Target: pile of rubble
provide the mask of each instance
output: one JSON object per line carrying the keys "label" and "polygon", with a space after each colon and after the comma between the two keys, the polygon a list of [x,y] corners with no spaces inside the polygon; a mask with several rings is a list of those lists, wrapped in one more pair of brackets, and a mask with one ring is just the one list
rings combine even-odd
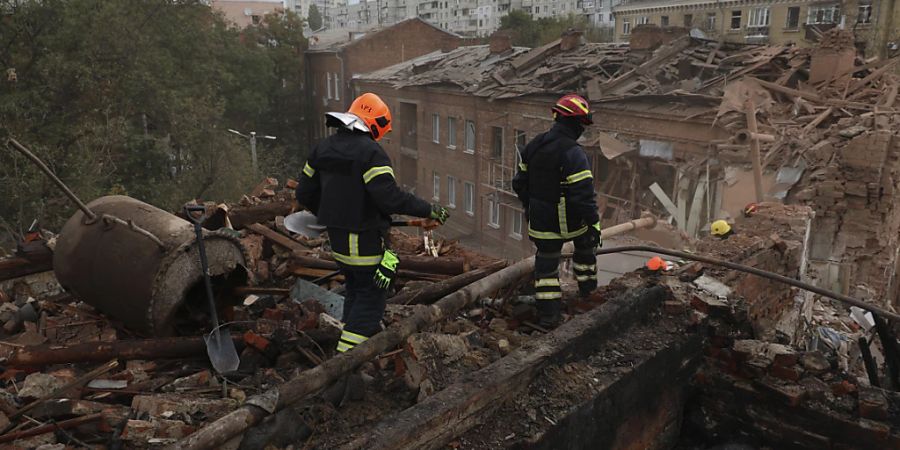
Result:
{"label": "pile of rubble", "polygon": [[[242,359],[238,370],[223,376],[210,370],[202,334],[208,327],[208,311],[188,300],[179,314],[181,337],[142,337],[113,317],[105,315],[83,300],[62,291],[49,269],[56,237],[47,231],[30,233],[17,256],[0,260],[0,275],[0,321],[3,325],[0,406],[0,442],[20,448],[92,447],[98,445],[138,448],[171,443],[235,409],[247,399],[331,358],[341,329],[342,281],[327,245],[327,238],[310,239],[286,230],[283,219],[293,211],[294,180],[283,185],[269,177],[235,205],[206,203],[208,218],[202,226],[211,231],[234,234],[246,251],[247,286],[216,285],[216,297]],[[504,266],[503,262],[465,250],[455,242],[437,239],[433,249],[441,258],[427,255],[422,238],[393,230],[392,245],[402,258],[396,295],[391,298],[386,326],[409,315],[412,305],[431,302]],[[488,341],[497,354],[507,351],[510,343],[495,339]],[[490,321],[493,316],[485,311],[478,320]]]}

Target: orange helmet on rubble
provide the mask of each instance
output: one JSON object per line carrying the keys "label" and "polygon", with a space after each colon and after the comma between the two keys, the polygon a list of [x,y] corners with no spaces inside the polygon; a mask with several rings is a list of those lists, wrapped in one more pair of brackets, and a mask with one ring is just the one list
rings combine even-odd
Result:
{"label": "orange helmet on rubble", "polygon": [[556,114],[566,117],[573,117],[578,118],[584,126],[593,124],[592,115],[587,100],[580,96],[575,94],[569,94],[560,98],[556,103],[552,109],[555,118]]}
{"label": "orange helmet on rubble", "polygon": [[355,115],[361,119],[369,129],[373,138],[377,141],[392,130],[391,121],[392,117],[388,106],[384,103],[380,97],[372,93],[364,93],[355,99],[349,108],[348,112]]}

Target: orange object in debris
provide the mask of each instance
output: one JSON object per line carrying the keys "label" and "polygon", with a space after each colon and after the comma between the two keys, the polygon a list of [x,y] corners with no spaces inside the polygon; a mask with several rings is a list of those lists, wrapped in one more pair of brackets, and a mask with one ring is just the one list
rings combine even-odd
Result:
{"label": "orange object in debris", "polygon": [[751,203],[746,206],[745,207],[743,211],[744,216],[748,217],[757,212],[758,210],[758,204],[756,203]]}
{"label": "orange object in debris", "polygon": [[656,256],[647,261],[646,266],[649,270],[655,271],[666,270],[668,264],[660,256]]}

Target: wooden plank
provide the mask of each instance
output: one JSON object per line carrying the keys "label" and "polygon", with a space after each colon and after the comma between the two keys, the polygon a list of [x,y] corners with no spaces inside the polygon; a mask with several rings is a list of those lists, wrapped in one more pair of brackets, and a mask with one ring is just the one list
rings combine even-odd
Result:
{"label": "wooden plank", "polygon": [[555,330],[536,339],[483,369],[466,375],[447,388],[431,396],[414,406],[390,417],[375,426],[373,432],[346,445],[342,449],[424,449],[445,448],[445,443],[476,425],[484,422],[491,412],[523,390],[553,361],[567,353],[578,353],[580,349],[593,347],[623,332],[642,319],[665,299],[665,290],[659,286],[631,289],[598,308],[575,318]]}
{"label": "wooden plank", "polygon": [[[753,170],[755,192],[756,202],[763,202],[763,195],[761,171],[760,152],[759,138],[752,137],[750,142],[751,150],[751,159]],[[756,109],[752,98],[748,98],[746,104],[746,109],[748,129],[752,136],[758,132],[756,113]]]}
{"label": "wooden plank", "polygon": [[834,110],[834,107],[830,107],[818,115],[815,119],[808,124],[801,130],[800,137],[805,137],[807,134],[830,116]]}
{"label": "wooden plank", "polygon": [[658,184],[659,183],[654,182],[649,188],[670,215],[677,220],[678,214],[678,209],[674,203]]}
{"label": "wooden plank", "polygon": [[691,204],[689,218],[688,216],[686,231],[690,237],[696,237],[699,225],[701,208],[703,204],[703,200],[706,190],[708,179],[706,180],[699,180],[697,184]]}
{"label": "wooden plank", "polygon": [[293,252],[304,252],[308,250],[308,248],[281,233],[271,229],[264,225],[258,223],[247,225],[247,228],[253,232],[261,235],[273,242]]}

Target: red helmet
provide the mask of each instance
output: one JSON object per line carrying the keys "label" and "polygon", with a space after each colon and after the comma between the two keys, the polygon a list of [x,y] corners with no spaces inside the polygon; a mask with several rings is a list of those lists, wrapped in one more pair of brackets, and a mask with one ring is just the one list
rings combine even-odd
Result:
{"label": "red helmet", "polygon": [[557,114],[566,117],[575,117],[579,119],[583,125],[590,125],[593,123],[592,118],[592,113],[590,110],[588,102],[582,97],[576,94],[567,94],[558,100],[552,109],[555,118]]}

